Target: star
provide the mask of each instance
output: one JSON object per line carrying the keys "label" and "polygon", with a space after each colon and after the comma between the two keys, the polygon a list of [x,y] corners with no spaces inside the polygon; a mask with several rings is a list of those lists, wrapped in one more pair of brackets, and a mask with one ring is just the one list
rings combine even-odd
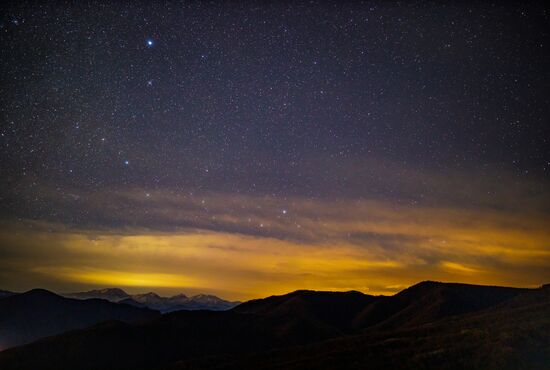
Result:
{"label": "star", "polygon": [[[424,7],[411,2],[406,19],[399,10],[351,2],[344,7],[319,3],[312,7],[288,2],[278,10],[263,5],[238,7],[191,2],[183,9],[160,3],[107,4],[99,10],[78,2],[61,10],[49,6],[11,7],[0,20],[0,36],[7,52],[0,65],[6,110],[0,121],[0,146],[3,181],[0,187],[0,215],[86,227],[114,228],[130,223],[137,228],[175,233],[182,227],[221,233],[215,239],[242,232],[302,243],[327,220],[327,229],[315,234],[319,244],[332,244],[351,233],[353,248],[383,240],[381,236],[355,237],[371,226],[367,223],[379,208],[390,216],[402,207],[407,211],[395,218],[396,224],[431,205],[443,208],[441,222],[454,222],[454,209],[485,207],[519,213],[542,206],[530,201],[531,192],[544,201],[550,194],[545,182],[550,172],[550,157],[544,122],[547,100],[541,88],[548,74],[542,57],[550,48],[550,34],[543,33],[546,17],[537,6]],[[54,204],[48,189],[56,187],[86,194],[93,190],[103,203],[88,215],[89,200]],[[112,201],[125,206],[115,217],[101,206]],[[473,73],[489,59],[495,62],[489,75]],[[467,191],[456,193],[450,184],[469,183]],[[514,28],[513,13],[530,27]],[[90,18],[101,18],[101,28],[90,27]],[[497,191],[508,187],[515,201]],[[510,25],[519,37],[508,37],[506,26]],[[469,174],[474,173],[480,180],[470,184]],[[212,16],[219,11],[232,17]],[[125,194],[131,192],[131,208]]]}

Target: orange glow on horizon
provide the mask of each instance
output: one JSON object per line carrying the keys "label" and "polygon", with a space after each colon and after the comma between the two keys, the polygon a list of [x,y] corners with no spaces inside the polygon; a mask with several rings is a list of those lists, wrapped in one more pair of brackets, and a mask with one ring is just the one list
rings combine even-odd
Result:
{"label": "orange glow on horizon", "polygon": [[[21,281],[21,288],[39,286],[44,282],[54,289],[58,286],[118,287],[136,290],[144,289],[175,293],[191,291],[218,294],[224,298],[242,300],[289,292],[298,289],[335,290],[357,290],[372,294],[391,294],[421,280],[459,281],[469,283],[517,286],[536,286],[550,279],[550,234],[537,217],[507,215],[493,211],[403,207],[397,208],[381,202],[316,202],[296,200],[291,215],[258,218],[264,224],[255,235],[236,231],[212,231],[205,229],[158,231],[142,229],[94,230],[68,228],[64,226],[32,222],[16,225],[5,225],[0,230],[0,246],[11,246],[1,264],[2,270],[10,274],[10,281]],[[248,217],[223,211],[235,200],[218,198],[207,199],[222,221],[229,222],[231,227],[246,229],[250,222]],[[163,212],[176,219],[183,216],[166,207]],[[315,219],[311,214],[320,214],[322,218]],[[255,200],[244,199],[244,205]]]}

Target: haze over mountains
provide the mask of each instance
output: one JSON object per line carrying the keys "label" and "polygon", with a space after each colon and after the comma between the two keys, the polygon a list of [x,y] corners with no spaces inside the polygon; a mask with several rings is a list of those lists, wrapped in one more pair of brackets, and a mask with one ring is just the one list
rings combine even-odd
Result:
{"label": "haze over mountains", "polygon": [[93,290],[84,292],[68,293],[62,295],[69,298],[84,299],[97,298],[119,303],[123,303],[138,307],[145,307],[165,313],[180,310],[208,310],[217,311],[226,310],[234,307],[240,303],[227,301],[212,295],[201,294],[189,297],[184,294],[180,294],[169,297],[162,297],[157,294],[152,292],[141,294],[130,295],[123,290],[118,288],[105,288],[107,289]]}
{"label": "haze over mountains", "polygon": [[[356,292],[331,292],[301,291],[246,302],[226,311],[178,311],[138,321],[110,321],[44,339],[0,353],[0,368],[5,369],[206,369],[406,369],[548,369],[550,362],[550,286],[533,289],[525,289],[428,282],[422,282],[392,296],[371,296]],[[131,307],[125,304],[101,301],[106,304]],[[41,315],[42,309],[35,308],[35,315]]]}
{"label": "haze over mountains", "polygon": [[82,328],[108,320],[118,320],[124,322],[132,322],[155,317],[160,314],[180,310],[208,310],[217,311],[230,309],[241,302],[229,302],[210,295],[199,295],[188,297],[182,294],[171,297],[161,297],[154,293],[130,295],[121,289],[115,288],[105,289],[59,295],[42,289],[35,289],[21,294],[0,289],[0,350],[27,343],[46,336],[57,334],[70,330]]}
{"label": "haze over mountains", "polygon": [[0,299],[0,350],[30,342],[43,337],[58,334],[66,331],[85,327],[109,320],[118,320],[122,322],[134,322],[149,319],[160,316],[159,312],[144,308],[133,307],[128,305],[112,303],[108,301],[100,299],[79,300],[66,298],[42,289],[36,289],[20,294],[13,293]]}

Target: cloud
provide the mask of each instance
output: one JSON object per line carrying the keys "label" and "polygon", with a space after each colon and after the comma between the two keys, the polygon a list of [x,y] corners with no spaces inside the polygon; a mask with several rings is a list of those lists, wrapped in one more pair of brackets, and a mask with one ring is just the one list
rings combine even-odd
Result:
{"label": "cloud", "polygon": [[115,285],[137,290],[181,291],[218,293],[233,299],[244,299],[289,291],[300,288],[339,290],[354,289],[376,294],[393,292],[395,286],[405,286],[424,279],[523,286],[535,286],[550,280],[550,235],[544,218],[536,211],[513,212],[491,208],[423,206],[382,200],[286,198],[215,193],[183,194],[169,190],[146,191],[134,188],[102,192],[79,193],[79,197],[62,198],[96,216],[95,222],[78,226],[65,222],[26,221],[22,222],[5,221],[0,229],[0,269],[11,272],[9,277],[0,275],[18,288],[27,288],[45,281],[53,287],[70,287]]}
{"label": "cloud", "polygon": [[[114,186],[108,190],[73,185],[18,184],[0,206],[0,279],[5,288],[27,289],[38,285],[67,290],[112,285],[117,285],[138,291],[144,289],[172,293],[179,291],[219,293],[229,298],[243,299],[281,293],[300,288],[345,290],[352,289],[375,293],[389,293],[424,279],[524,286],[550,281],[550,232],[548,226],[548,192],[541,181],[515,178],[505,171],[481,173],[452,170],[432,172],[386,162],[350,160],[340,165],[335,159],[309,159],[296,184],[296,191],[280,195],[273,193],[224,191],[223,186],[200,191],[184,187]],[[308,193],[309,184],[301,181],[318,181],[318,195]],[[332,176],[312,178],[307,175],[312,174],[329,172]]]}

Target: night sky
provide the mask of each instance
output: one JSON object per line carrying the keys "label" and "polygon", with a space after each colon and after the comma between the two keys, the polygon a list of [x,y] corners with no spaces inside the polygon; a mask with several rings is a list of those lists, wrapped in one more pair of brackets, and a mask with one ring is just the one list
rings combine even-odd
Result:
{"label": "night sky", "polygon": [[549,10],[535,3],[403,2],[162,2],[129,5],[116,1],[109,3],[18,2],[1,7],[0,24],[0,289],[23,290],[39,286],[58,291],[117,286],[132,292],[153,290],[163,293],[215,293],[227,298],[244,299],[301,289],[351,290],[390,294],[423,279],[534,287],[550,281],[550,61]]}

